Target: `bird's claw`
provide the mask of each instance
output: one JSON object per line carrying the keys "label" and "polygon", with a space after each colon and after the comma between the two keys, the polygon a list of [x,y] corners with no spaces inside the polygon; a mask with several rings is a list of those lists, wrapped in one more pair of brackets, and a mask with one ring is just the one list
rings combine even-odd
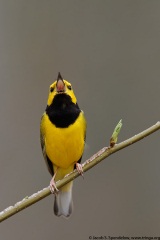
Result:
{"label": "bird's claw", "polygon": [[53,194],[59,191],[56,186],[54,179],[52,178],[50,182],[50,185],[49,185],[51,193]]}
{"label": "bird's claw", "polygon": [[82,164],[76,163],[76,168],[79,174],[84,178],[83,173],[83,171]]}

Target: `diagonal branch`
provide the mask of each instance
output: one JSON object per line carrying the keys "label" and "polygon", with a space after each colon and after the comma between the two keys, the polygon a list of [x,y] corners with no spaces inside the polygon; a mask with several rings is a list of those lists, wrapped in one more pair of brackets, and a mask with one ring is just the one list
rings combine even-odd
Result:
{"label": "diagonal branch", "polygon": [[[156,124],[136,135],[118,144],[114,145],[114,147],[105,147],[103,148],[86,161],[85,162],[82,166],[83,166],[83,171],[85,172],[87,171],[99,163],[110,155],[138,141],[151,134],[160,129],[160,122],[157,122]],[[1,222],[15,214],[24,209],[35,203],[48,196],[51,194],[49,186],[28,197],[26,197],[22,200],[18,202],[13,206],[11,206],[0,212],[0,222]],[[63,179],[56,182],[56,186],[58,189],[60,188],[69,182],[73,180],[79,176],[79,173],[75,170],[69,174],[64,177]]]}

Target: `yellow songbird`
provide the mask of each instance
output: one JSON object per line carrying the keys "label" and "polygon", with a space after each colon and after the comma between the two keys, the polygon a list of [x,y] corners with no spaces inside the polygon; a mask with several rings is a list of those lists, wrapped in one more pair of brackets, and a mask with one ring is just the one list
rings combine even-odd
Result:
{"label": "yellow songbird", "polygon": [[86,122],[83,111],[79,107],[71,85],[69,82],[63,79],[59,72],[57,79],[54,83],[50,85],[48,100],[46,109],[41,119],[40,132],[41,145],[44,158],[47,164],[48,169],[52,177],[50,184],[50,188],[52,192],[55,192],[54,213],[58,216],[62,215],[66,217],[70,216],[73,207],[72,200],[72,187],[73,183],[70,182],[58,190],[56,188],[55,182],[61,179],[76,168],[81,175],[83,171],[80,163],[84,149],[86,132]]}

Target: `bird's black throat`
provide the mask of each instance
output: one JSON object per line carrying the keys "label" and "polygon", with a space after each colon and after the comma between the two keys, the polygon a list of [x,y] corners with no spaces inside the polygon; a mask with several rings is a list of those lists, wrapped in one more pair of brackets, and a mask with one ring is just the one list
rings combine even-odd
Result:
{"label": "bird's black throat", "polygon": [[71,97],[68,95],[64,93],[60,93],[55,96],[51,105],[46,107],[46,112],[49,117],[50,121],[57,127],[62,128],[66,128],[70,125],[74,123],[78,117],[81,111],[77,103],[75,104],[71,101]]}

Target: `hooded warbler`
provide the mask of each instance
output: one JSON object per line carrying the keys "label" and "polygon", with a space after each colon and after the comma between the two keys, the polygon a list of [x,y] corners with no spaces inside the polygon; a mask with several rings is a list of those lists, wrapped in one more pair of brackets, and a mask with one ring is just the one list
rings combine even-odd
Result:
{"label": "hooded warbler", "polygon": [[72,188],[73,182],[70,182],[58,190],[56,188],[55,182],[61,179],[76,168],[81,175],[83,171],[80,163],[84,149],[86,133],[86,122],[83,111],[79,107],[74,93],[72,87],[70,83],[62,78],[61,74],[59,72],[57,79],[54,83],[50,85],[49,92],[48,100],[46,109],[41,119],[40,130],[40,136],[41,144],[43,155],[47,165],[49,171],[52,176],[50,183],[51,192],[55,192],[54,211],[55,215],[69,217],[72,212],[73,207],[72,198]]}

